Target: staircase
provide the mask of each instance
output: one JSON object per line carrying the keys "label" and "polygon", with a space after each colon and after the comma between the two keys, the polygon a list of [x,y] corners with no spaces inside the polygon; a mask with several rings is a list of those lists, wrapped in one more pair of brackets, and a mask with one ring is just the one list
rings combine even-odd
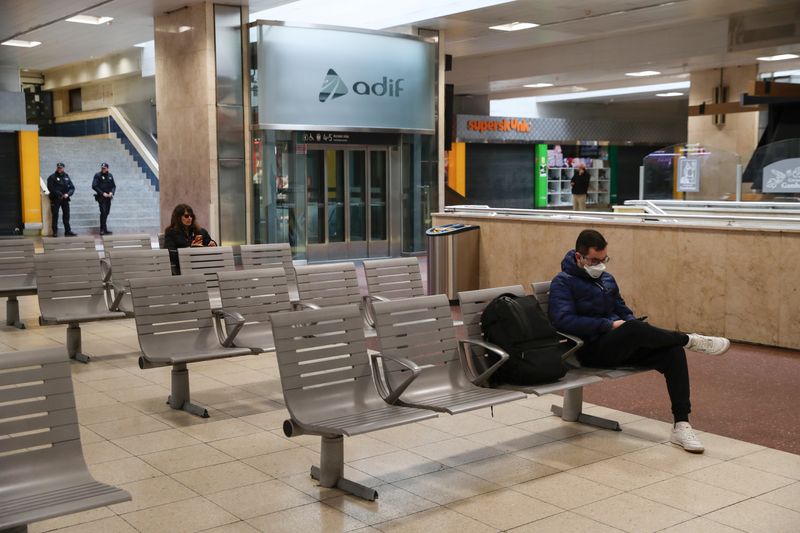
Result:
{"label": "staircase", "polygon": [[[40,174],[45,181],[54,172],[58,161],[63,162],[76,190],[71,201],[71,215],[70,220],[73,231],[79,234],[99,233],[99,210],[91,186],[94,173],[99,172],[102,161],[109,163],[109,171],[114,177],[116,189],[108,221],[108,229],[116,233],[158,233],[160,229],[159,192],[154,190],[147,177],[118,139],[90,139],[75,137],[39,137]],[[63,225],[59,219],[59,232],[63,231]]]}

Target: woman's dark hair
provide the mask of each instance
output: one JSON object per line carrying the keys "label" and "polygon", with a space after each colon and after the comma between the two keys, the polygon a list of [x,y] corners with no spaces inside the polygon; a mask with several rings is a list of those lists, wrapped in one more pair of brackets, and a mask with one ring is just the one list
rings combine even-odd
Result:
{"label": "woman's dark hair", "polygon": [[575,250],[583,256],[589,253],[589,248],[595,248],[597,251],[606,249],[607,242],[599,232],[595,230],[588,229],[582,231],[579,235],[576,241]]}
{"label": "woman's dark hair", "polygon": [[174,230],[185,232],[181,219],[183,214],[186,213],[192,215],[192,227],[195,233],[199,231],[199,227],[196,222],[195,215],[192,207],[187,204],[178,204],[173,210],[171,217],[170,224],[165,231]]}

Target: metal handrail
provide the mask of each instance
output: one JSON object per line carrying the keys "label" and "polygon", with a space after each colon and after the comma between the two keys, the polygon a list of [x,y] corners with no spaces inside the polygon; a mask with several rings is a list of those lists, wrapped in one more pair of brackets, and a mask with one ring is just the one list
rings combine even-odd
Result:
{"label": "metal handrail", "polygon": [[795,210],[800,211],[800,202],[771,202],[749,201],[745,202],[725,201],[679,200],[664,200],[626,200],[623,205],[630,205],[637,206],[650,203],[656,205],[667,207],[704,207],[715,208],[738,209],[764,209]]}

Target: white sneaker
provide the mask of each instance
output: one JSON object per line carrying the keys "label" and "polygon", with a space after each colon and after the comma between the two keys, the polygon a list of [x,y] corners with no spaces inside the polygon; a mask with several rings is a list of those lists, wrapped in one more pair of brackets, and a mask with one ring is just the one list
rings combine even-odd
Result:
{"label": "white sneaker", "polygon": [[688,422],[679,422],[675,424],[671,434],[670,442],[679,446],[680,446],[687,451],[694,453],[703,453],[704,447],[698,438],[691,426]]}
{"label": "white sneaker", "polygon": [[685,347],[694,351],[711,355],[721,355],[728,351],[731,343],[727,338],[721,337],[706,336],[692,333],[693,334],[688,334],[689,341]]}

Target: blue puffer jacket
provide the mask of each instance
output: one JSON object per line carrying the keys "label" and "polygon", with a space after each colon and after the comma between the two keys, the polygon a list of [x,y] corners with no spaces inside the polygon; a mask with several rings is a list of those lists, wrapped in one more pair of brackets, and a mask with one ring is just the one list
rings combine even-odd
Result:
{"label": "blue puffer jacket", "polygon": [[586,271],[578,266],[575,259],[575,250],[569,250],[561,263],[562,271],[552,280],[549,296],[549,313],[550,321],[557,330],[580,337],[583,341],[592,341],[611,330],[613,322],[621,319],[626,321],[635,319],[632,311],[626,305],[620,294],[619,288],[613,276],[606,271],[597,280],[590,277]]}

